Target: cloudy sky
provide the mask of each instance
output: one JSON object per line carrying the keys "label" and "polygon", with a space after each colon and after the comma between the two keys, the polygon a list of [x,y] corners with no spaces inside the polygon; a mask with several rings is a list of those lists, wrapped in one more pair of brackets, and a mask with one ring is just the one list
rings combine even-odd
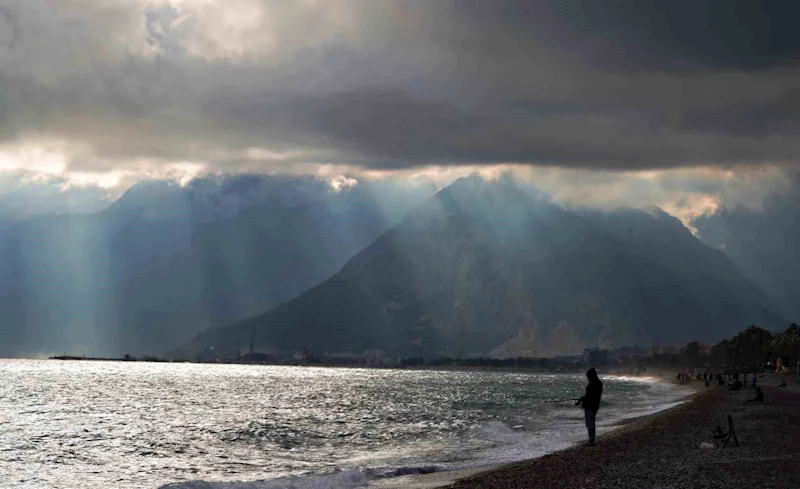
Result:
{"label": "cloudy sky", "polygon": [[143,178],[187,178],[207,172],[286,172],[340,174],[362,177],[425,175],[443,180],[476,169],[488,172],[512,168],[563,200],[575,203],[660,205],[682,216],[712,211],[721,205],[756,205],[767,193],[791,190],[800,150],[800,30],[796,29],[800,3],[785,1],[639,1],[307,0],[0,0],[0,208],[35,203],[49,208],[89,208]]}

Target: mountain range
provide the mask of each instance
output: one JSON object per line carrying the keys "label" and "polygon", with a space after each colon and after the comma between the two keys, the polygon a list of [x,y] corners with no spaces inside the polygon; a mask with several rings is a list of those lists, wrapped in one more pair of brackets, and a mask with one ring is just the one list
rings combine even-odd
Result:
{"label": "mountain range", "polygon": [[163,181],[141,182],[99,213],[42,216],[0,223],[0,356],[33,356],[56,353],[102,355],[179,353],[190,357],[210,349],[227,356],[254,346],[258,351],[356,353],[377,348],[398,356],[525,356],[567,353],[586,347],[632,344],[678,344],[693,340],[715,341],[753,323],[781,330],[800,309],[799,261],[791,246],[799,240],[798,195],[777,195],[766,201],[762,210],[728,209],[695,220],[696,237],[678,220],[658,209],[605,211],[558,206],[531,186],[506,177],[491,182],[476,176],[464,178],[437,192],[432,184],[411,185],[390,180],[246,175],[198,178],[183,185]]}
{"label": "mountain range", "polygon": [[583,347],[634,344],[680,344],[692,340],[715,341],[752,323],[775,329],[786,324],[771,299],[754,282],[744,276],[721,250],[703,244],[678,220],[658,209],[607,211],[565,208],[549,201],[545,196],[506,177],[494,182],[474,176],[458,180],[434,195],[353,257],[338,272],[297,297],[261,314],[229,326],[214,327],[200,335],[180,351],[191,355],[214,348],[215,354],[231,354],[253,341],[256,351],[281,352],[306,349],[322,353],[360,353],[367,349],[379,349],[393,356],[540,356],[580,351]]}
{"label": "mountain range", "polygon": [[0,356],[25,356],[67,352],[77,354],[160,354],[213,325],[229,324],[271,308],[290,299],[329,277],[355,254],[397,222],[413,206],[436,191],[432,186],[393,185],[391,181],[337,182],[315,177],[275,176],[200,177],[185,185],[161,181],[139,183],[103,211],[89,214],[48,215],[19,221],[5,221],[0,228],[0,249],[5,259],[0,265]]}

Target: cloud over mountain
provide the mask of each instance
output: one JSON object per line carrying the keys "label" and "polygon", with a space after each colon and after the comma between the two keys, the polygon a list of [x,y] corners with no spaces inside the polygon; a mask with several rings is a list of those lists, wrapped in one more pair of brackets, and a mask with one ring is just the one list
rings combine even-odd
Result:
{"label": "cloud over mountain", "polygon": [[236,0],[95,2],[87,0],[0,0],[0,150],[67,141],[62,150],[68,170],[90,172],[152,170],[160,165],[188,162],[221,171],[281,168],[297,164],[332,163],[384,170],[434,165],[514,163],[631,170],[695,165],[792,164],[800,148],[797,123],[800,37],[792,23],[800,8],[789,2],[676,2],[506,1],[345,2]]}

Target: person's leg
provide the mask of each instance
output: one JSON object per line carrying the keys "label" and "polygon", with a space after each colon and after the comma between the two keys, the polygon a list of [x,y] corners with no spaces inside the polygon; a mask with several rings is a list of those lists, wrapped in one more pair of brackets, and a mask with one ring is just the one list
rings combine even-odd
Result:
{"label": "person's leg", "polygon": [[593,410],[589,409],[585,409],[585,421],[588,433],[589,439],[589,443],[593,444],[595,440],[595,418],[596,414]]}

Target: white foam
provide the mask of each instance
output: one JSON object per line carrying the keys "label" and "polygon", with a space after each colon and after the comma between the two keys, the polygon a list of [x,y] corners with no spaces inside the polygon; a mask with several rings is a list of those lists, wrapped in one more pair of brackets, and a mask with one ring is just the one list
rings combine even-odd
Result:
{"label": "white foam", "polygon": [[367,473],[377,479],[390,478],[409,475],[428,474],[434,473],[440,471],[440,468],[434,465],[428,465],[426,466],[408,466],[389,469],[367,469]]}
{"label": "white foam", "polygon": [[631,382],[652,383],[656,383],[660,382],[660,379],[656,377],[644,376],[636,376],[614,375],[610,375],[608,376],[601,376],[601,378],[612,378],[616,380],[623,381]]}
{"label": "white foam", "polygon": [[351,489],[367,487],[369,479],[365,473],[354,471],[343,471],[328,474],[300,476],[290,476],[269,480],[246,482],[235,482],[193,481],[167,484],[158,489]]}
{"label": "white foam", "polygon": [[[375,469],[376,452],[372,451],[366,459],[351,459],[342,467],[374,467],[363,470],[349,470],[319,475],[292,476],[251,482],[218,482],[196,481],[168,484],[159,489],[351,489],[369,487],[377,481],[413,474],[425,474],[509,463],[541,456],[566,448],[584,439],[583,412],[579,409],[558,409],[538,415],[536,422],[511,426],[498,420],[489,421],[473,428],[472,436],[464,439],[459,454],[467,458],[450,458],[446,460],[436,457],[437,465],[426,465],[426,451],[414,443],[412,452],[401,457],[396,446],[386,449],[388,453],[386,461],[417,465],[391,465]],[[620,421],[654,413],[681,403],[690,391],[679,386],[662,382],[654,377],[608,376],[617,381],[650,384],[634,397],[628,398],[617,406],[613,404],[604,408],[598,424],[598,434],[613,430]]]}
{"label": "white foam", "polygon": [[326,474],[310,474],[299,476],[289,476],[273,479],[247,482],[231,481],[190,481],[163,485],[158,489],[354,489],[368,486],[370,481],[393,478],[410,475],[420,475],[438,472],[440,468],[433,465],[425,466],[408,466],[379,469],[368,469],[364,471],[338,471]]}
{"label": "white foam", "polygon": [[[480,437],[498,444],[490,448],[477,452],[478,458],[458,467],[477,467],[484,465],[514,462],[540,456],[566,448],[586,438],[582,409],[565,409],[548,412],[539,423],[532,423],[530,431],[509,426],[499,421],[491,421],[481,426],[478,432]],[[654,377],[610,376],[617,381],[642,383],[648,385],[637,396],[627,399],[619,405],[605,405],[602,409],[597,428],[600,434],[613,430],[624,420],[646,416],[682,404],[692,391],[673,384],[663,382]]]}
{"label": "white foam", "polygon": [[500,421],[495,420],[484,424],[479,428],[480,435],[484,438],[493,442],[516,443],[529,437],[526,433],[522,432],[522,427],[515,429]]}

